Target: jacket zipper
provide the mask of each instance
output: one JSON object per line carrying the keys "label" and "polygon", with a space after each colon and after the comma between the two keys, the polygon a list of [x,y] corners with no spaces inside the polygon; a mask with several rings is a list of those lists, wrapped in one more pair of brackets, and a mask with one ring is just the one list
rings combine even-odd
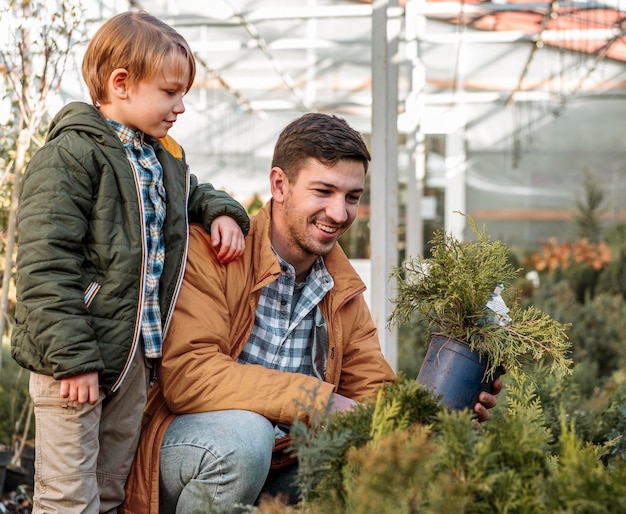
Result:
{"label": "jacket zipper", "polygon": [[333,337],[329,339],[329,345],[333,345],[329,349],[329,360],[331,365],[327,372],[327,376],[331,379],[331,383],[336,387],[338,386],[338,381],[336,380],[337,368],[337,361],[335,357],[335,347],[337,344],[338,339],[336,331],[339,324],[337,319],[339,311],[343,308],[344,305],[365,291],[365,287],[363,287],[346,297],[337,307],[332,313],[333,324],[332,325]]}
{"label": "jacket zipper", "polygon": [[144,279],[147,266],[147,254],[145,244],[146,235],[145,234],[145,220],[143,199],[141,193],[141,189],[138,181],[136,169],[132,161],[129,161],[131,167],[136,189],[140,214],[141,223],[142,265],[140,280],[139,299],[131,352],[121,373],[111,389],[112,392],[117,391],[123,382],[129,370],[130,365],[134,358],[137,350],[139,334],[140,333],[143,313],[143,309],[145,281]]}

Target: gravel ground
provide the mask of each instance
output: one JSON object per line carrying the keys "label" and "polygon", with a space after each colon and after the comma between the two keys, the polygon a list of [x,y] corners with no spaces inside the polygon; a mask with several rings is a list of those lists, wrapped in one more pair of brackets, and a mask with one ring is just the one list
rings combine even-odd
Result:
{"label": "gravel ground", "polygon": [[0,514],[30,514],[32,510],[32,477],[22,468],[7,468],[4,480],[4,486],[0,506]]}
{"label": "gravel ground", "polygon": [[32,511],[32,494],[25,496],[21,495],[19,491],[12,491],[14,492],[5,493],[2,498],[2,503],[0,503],[0,512],[4,514],[30,514]]}

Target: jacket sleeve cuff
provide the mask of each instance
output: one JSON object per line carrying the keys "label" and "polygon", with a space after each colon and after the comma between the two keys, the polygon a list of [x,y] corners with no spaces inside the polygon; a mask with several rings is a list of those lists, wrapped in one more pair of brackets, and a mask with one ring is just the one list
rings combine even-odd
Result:
{"label": "jacket sleeve cuff", "polygon": [[224,205],[222,209],[218,210],[212,210],[211,214],[205,216],[204,223],[203,222],[205,229],[209,234],[211,225],[214,219],[222,215],[226,215],[234,219],[240,227],[245,237],[248,233],[250,228],[250,221],[248,215],[243,207],[237,207],[233,205]]}

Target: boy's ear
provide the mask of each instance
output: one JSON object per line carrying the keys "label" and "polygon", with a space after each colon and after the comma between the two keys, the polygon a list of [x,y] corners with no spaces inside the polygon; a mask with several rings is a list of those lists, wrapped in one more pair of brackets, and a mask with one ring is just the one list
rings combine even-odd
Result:
{"label": "boy's ear", "polygon": [[123,100],[127,98],[128,94],[128,86],[129,76],[128,71],[124,68],[117,68],[111,72],[108,82],[110,94],[118,98]]}
{"label": "boy's ear", "polygon": [[282,202],[285,196],[288,185],[288,179],[282,168],[278,167],[273,167],[270,172],[270,186],[272,197],[275,201]]}

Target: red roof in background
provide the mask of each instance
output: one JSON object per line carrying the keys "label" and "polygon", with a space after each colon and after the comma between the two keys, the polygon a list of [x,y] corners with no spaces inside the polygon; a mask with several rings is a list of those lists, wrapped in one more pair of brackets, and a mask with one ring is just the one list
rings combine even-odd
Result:
{"label": "red roof in background", "polygon": [[[432,17],[457,24],[463,23],[472,28],[487,31],[520,31],[528,35],[535,35],[540,39],[542,30],[581,30],[579,37],[564,35],[563,39],[558,41],[542,41],[545,45],[597,55],[603,57],[626,62],[626,38],[624,34],[626,27],[626,13],[616,9],[591,7],[582,3],[574,7],[570,1],[561,6],[558,2],[532,3],[521,0],[509,0],[503,3],[482,2],[478,0],[465,0],[463,4],[472,6],[491,5],[498,8],[463,13],[463,19],[456,15],[437,14]],[[614,34],[599,36],[594,30],[612,30]],[[429,4],[448,1],[446,0],[428,0]],[[512,10],[506,10],[509,5]]]}

